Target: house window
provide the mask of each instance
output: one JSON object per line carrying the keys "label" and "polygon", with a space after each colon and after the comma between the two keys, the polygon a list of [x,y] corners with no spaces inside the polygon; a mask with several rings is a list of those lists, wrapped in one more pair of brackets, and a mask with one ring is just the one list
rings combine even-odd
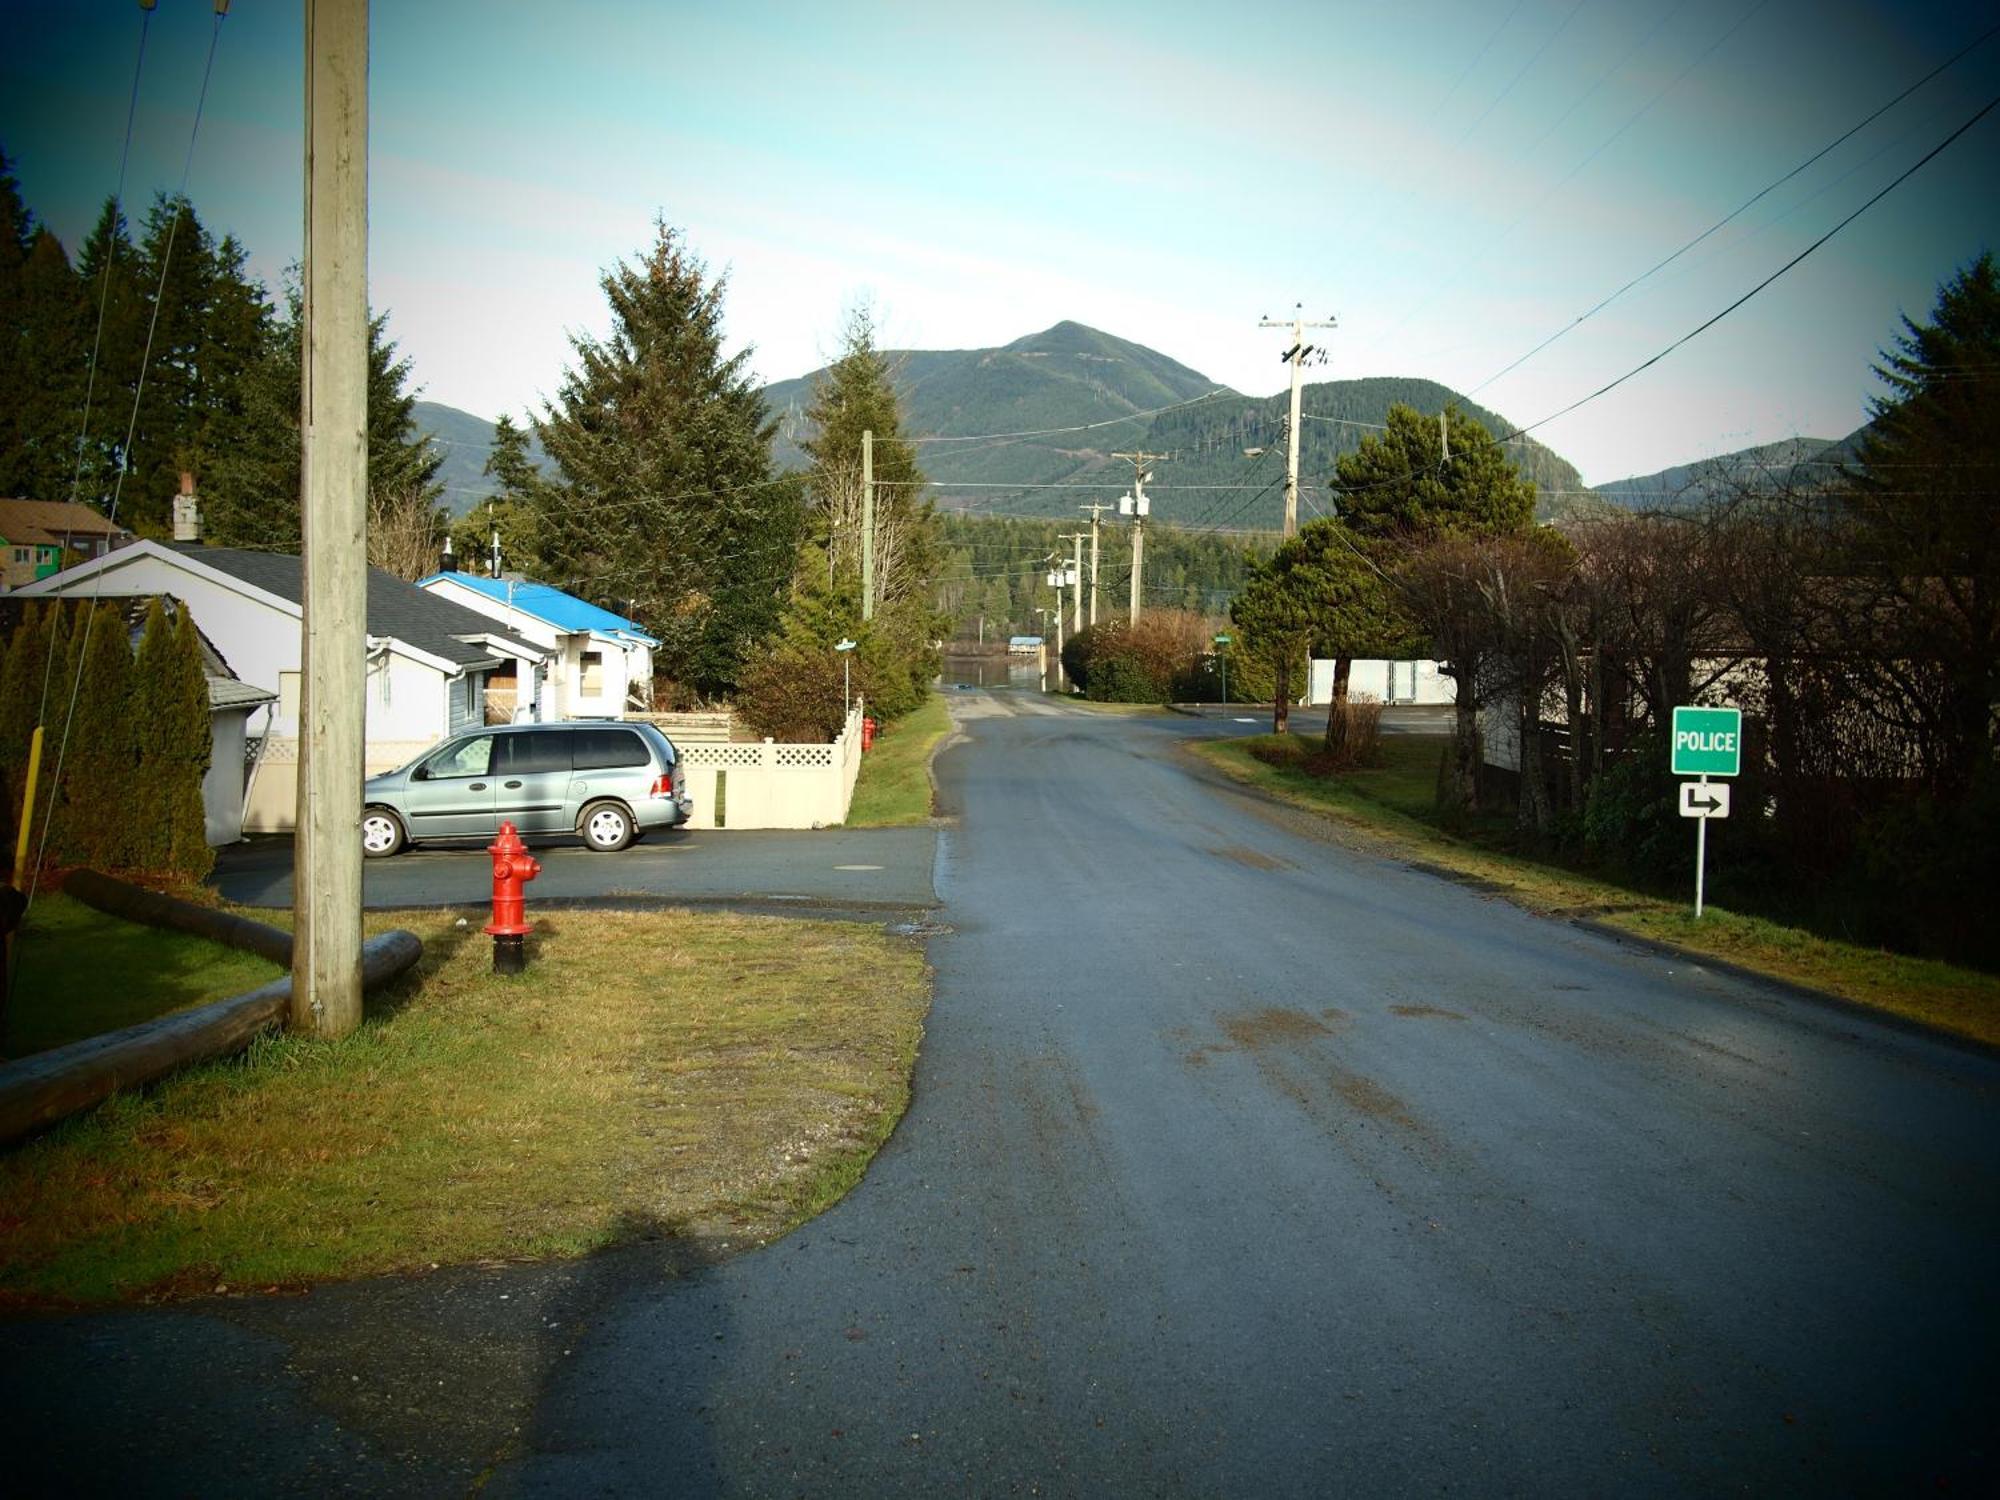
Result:
{"label": "house window", "polygon": [[33,561],[33,552],[31,548],[25,547],[14,547],[12,554],[12,561],[17,564],[25,564]]}
{"label": "house window", "polygon": [[604,664],[602,651],[582,651],[579,660],[579,692],[582,697],[600,697],[604,690]]}

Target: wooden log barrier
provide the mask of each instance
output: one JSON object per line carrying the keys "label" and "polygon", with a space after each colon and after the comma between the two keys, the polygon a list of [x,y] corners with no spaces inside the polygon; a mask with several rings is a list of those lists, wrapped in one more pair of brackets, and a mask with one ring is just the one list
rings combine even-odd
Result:
{"label": "wooden log barrier", "polygon": [[[286,977],[244,994],[53,1049],[0,1066],[0,1144],[7,1144],[104,1099],[115,1091],[143,1085],[179,1067],[240,1051],[263,1029],[282,1022],[290,1007],[291,979]],[[363,989],[371,989],[409,969],[422,954],[422,941],[409,931],[395,930],[370,939],[362,949]]]}
{"label": "wooden log barrier", "polygon": [[64,893],[106,914],[147,925],[181,931],[257,954],[288,969],[293,961],[293,936],[285,929],[139,887],[92,870],[80,869],[72,871],[63,880]]}

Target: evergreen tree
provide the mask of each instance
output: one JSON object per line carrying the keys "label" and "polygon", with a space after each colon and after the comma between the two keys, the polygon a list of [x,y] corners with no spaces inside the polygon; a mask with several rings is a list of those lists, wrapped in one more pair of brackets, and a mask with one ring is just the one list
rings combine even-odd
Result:
{"label": "evergreen tree", "polygon": [[[872,315],[864,306],[849,312],[840,356],[815,384],[806,414],[814,432],[802,446],[814,462],[809,481],[813,503],[811,541],[797,571],[786,633],[796,638],[802,622],[816,619],[856,635],[858,660],[871,706],[893,718],[920,703],[939,667],[934,642],[946,626],[935,605],[941,553],[939,530],[913,446],[901,436],[901,415],[888,360],[876,346]],[[871,467],[874,484],[874,616],[863,625],[858,607],[850,612],[816,596],[859,602],[863,583],[862,438],[872,433]],[[829,635],[819,645],[827,650],[839,636]]]}
{"label": "evergreen tree", "polygon": [[1452,406],[1443,413],[1449,454],[1436,417],[1425,417],[1405,404],[1389,408],[1386,431],[1365,437],[1355,451],[1339,456],[1334,481],[1341,519],[1356,536],[1372,538],[1388,536],[1414,537],[1439,533],[1496,534],[1519,531],[1532,524],[1536,491],[1484,427]]}
{"label": "evergreen tree", "polygon": [[2000,474],[2000,270],[1989,250],[1940,288],[1929,324],[1903,318],[1905,330],[1875,369],[1890,391],[1873,402],[1873,419],[1844,499],[1856,570],[1873,594],[1868,607],[1851,614],[1869,637],[1858,653],[1894,665],[1894,674],[1916,690],[1897,694],[1908,721],[1902,728],[1923,745],[1934,789],[1954,801],[1995,771],[1996,703],[2000,703],[2000,533],[1993,524],[1994,475]]}
{"label": "evergreen tree", "polygon": [[[76,388],[89,406],[86,432],[82,398],[77,401],[68,424],[69,464],[63,493],[48,498],[69,500],[68,473],[79,475],[76,499],[107,509],[115,491],[145,333],[146,299],[138,254],[131,241],[129,227],[116,201],[108,199],[76,259],[80,373]],[[96,350],[95,367],[90,364],[91,348]]]}
{"label": "evergreen tree", "polygon": [[125,806],[136,754],[136,716],[132,710],[132,656],[126,626],[117,605],[83,603],[75,610],[68,672],[61,679],[62,714],[51,709],[43,760],[60,771],[49,832],[49,851],[60,865],[113,869],[130,866],[134,829]]}
{"label": "evergreen tree", "polygon": [[600,278],[614,320],[608,337],[574,336],[575,362],[535,427],[544,448],[560,469],[560,480],[538,486],[541,544],[551,581],[643,624],[660,639],[659,672],[697,695],[714,696],[733,690],[748,656],[775,625],[799,535],[800,502],[795,482],[773,476],[768,444],[773,428],[747,364],[748,350],[726,358],[722,351],[723,277],[713,278],[662,220],[650,248],[636,264],[618,263]]}
{"label": "evergreen tree", "polygon": [[503,571],[537,575],[542,571],[540,534],[541,498],[545,480],[530,451],[530,434],[504,413],[495,422],[493,442],[482,472],[499,484],[499,493],[469,511],[449,528],[460,568],[477,573],[486,571],[494,536],[498,535]]}
{"label": "evergreen tree", "polygon": [[[272,319],[260,351],[248,364],[235,398],[241,407],[229,417],[235,440],[219,445],[202,480],[208,534],[218,544],[278,551],[299,551],[301,458],[299,433],[303,352],[302,333],[303,297],[295,270],[287,276],[285,313]],[[367,430],[370,497],[391,497],[436,506],[444,491],[437,477],[444,456],[415,420],[416,391],[408,388],[410,361],[395,359],[396,346],[385,337],[385,317],[378,315],[370,321]]]}
{"label": "evergreen tree", "polygon": [[88,335],[78,281],[56,236],[43,228],[37,228],[19,277],[23,296],[15,362],[5,377],[11,396],[4,403],[4,436],[0,436],[0,493],[50,501],[69,501],[76,478],[76,459],[85,384]]}
{"label": "evergreen tree", "polygon": [[[181,471],[201,477],[216,454],[234,443],[245,402],[243,386],[265,336],[270,314],[262,286],[247,279],[243,248],[231,238],[216,244],[188,199],[160,196],[149,215],[139,251],[140,281],[148,320],[140,347],[151,346],[120,502],[120,521],[144,535],[165,535]],[[133,393],[126,391],[119,403],[129,412]]]}
{"label": "evergreen tree", "polygon": [[212,735],[205,671],[192,617],[179,607],[170,618],[157,597],[151,602],[134,664],[133,687],[136,751],[125,814],[131,830],[130,863],[143,871],[197,878],[206,873],[214,857],[206,841],[202,786],[212,755]]}

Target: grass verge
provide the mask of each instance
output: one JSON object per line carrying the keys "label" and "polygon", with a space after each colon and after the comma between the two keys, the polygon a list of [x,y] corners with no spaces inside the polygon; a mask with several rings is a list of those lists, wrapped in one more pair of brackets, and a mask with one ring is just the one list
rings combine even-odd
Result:
{"label": "grass verge", "polygon": [[367,1024],[341,1042],[272,1036],[240,1058],[203,1066],[107,1104],[0,1159],[0,1298],[16,1302],[168,1297],[482,1261],[566,1257],[637,1237],[679,1236],[711,1249],[765,1242],[844,1194],[902,1114],[928,996],[927,972],[917,945],[863,925],[717,914],[560,912],[537,922],[527,975],[497,979],[480,929],[448,913],[370,917],[369,930],[411,926],[427,944],[419,968],[371,1004]]}
{"label": "grass verge", "polygon": [[39,894],[17,939],[19,960],[7,1009],[5,1056],[21,1057],[255,988],[281,976],[281,969],[264,959],[193,935],[161,930],[111,917],[53,891]]}
{"label": "grass verge", "polygon": [[1525,857],[1480,847],[1423,822],[1432,804],[1439,740],[1420,736],[1385,743],[1384,766],[1329,780],[1296,766],[1268,764],[1252,752],[1280,742],[1273,736],[1244,739],[1195,743],[1190,750],[1232,777],[1297,806],[1326,814],[1391,852],[1448,871],[1530,910],[1560,918],[1585,917],[1988,1044],[2000,1046],[2000,977],[1828,939],[1772,922],[1709,907],[1697,923],[1687,903],[1669,901]]}
{"label": "grass verge", "polygon": [[928,767],[937,744],[950,732],[951,724],[943,696],[932,692],[916,710],[885,727],[863,759],[845,827],[921,826],[931,815],[932,786]]}

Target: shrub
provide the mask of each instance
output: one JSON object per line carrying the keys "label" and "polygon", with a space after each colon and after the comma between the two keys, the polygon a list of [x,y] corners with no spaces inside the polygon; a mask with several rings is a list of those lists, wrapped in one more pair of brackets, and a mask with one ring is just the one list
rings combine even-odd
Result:
{"label": "shrub", "polygon": [[1192,611],[1164,610],[1142,614],[1137,622],[1112,621],[1089,627],[1066,643],[1063,653],[1064,670],[1088,699],[1107,702],[1166,702],[1200,682],[1212,637],[1211,620]]}
{"label": "shrub", "polygon": [[1336,770],[1346,771],[1377,765],[1380,760],[1380,727],[1382,711],[1381,701],[1372,694],[1350,693],[1338,713],[1330,715],[1329,732],[1325,741],[1325,755]]}
{"label": "shrub", "polygon": [[777,641],[742,674],[734,704],[736,713],[760,735],[791,743],[828,743],[837,737],[844,722],[843,671],[834,651],[812,649],[793,642]]}

